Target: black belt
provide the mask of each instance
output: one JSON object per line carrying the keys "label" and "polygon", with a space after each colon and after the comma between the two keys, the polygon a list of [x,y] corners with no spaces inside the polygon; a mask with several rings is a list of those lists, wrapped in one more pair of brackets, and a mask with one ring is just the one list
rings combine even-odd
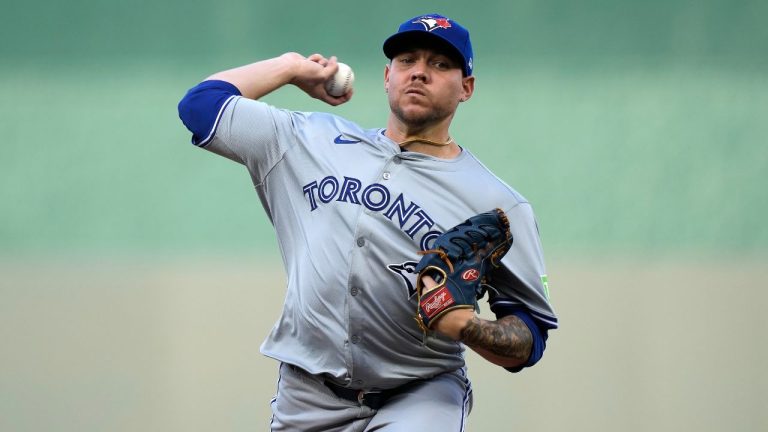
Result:
{"label": "black belt", "polygon": [[324,380],[325,385],[338,397],[367,406],[372,409],[377,410],[381,408],[386,403],[388,399],[403,391],[410,383],[391,389],[379,391],[368,391],[352,389],[340,386],[328,380]]}

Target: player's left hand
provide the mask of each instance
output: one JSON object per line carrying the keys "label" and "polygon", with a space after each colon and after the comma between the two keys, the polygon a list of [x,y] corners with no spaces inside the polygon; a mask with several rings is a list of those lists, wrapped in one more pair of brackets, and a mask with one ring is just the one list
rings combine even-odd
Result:
{"label": "player's left hand", "polygon": [[420,253],[424,255],[414,270],[418,274],[416,282],[417,308],[415,318],[422,331],[437,330],[456,340],[460,340],[461,332],[474,315],[474,311],[478,309],[477,298],[483,291],[483,285],[489,281],[489,269],[500,266],[500,261],[513,244],[508,220],[503,210],[497,208],[471,217],[442,234],[435,240],[432,249]]}
{"label": "player's left hand", "polygon": [[[462,332],[469,322],[474,318],[475,314],[474,310],[466,309],[454,309],[441,316],[433,323],[433,329],[457,341],[461,340]],[[422,281],[426,290],[429,291],[437,285],[433,278],[429,276],[423,276]]]}

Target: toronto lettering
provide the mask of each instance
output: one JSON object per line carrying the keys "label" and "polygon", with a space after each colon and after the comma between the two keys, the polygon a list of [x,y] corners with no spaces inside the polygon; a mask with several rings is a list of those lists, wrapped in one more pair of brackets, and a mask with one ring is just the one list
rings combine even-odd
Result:
{"label": "toronto lettering", "polygon": [[424,232],[419,242],[422,250],[429,249],[433,241],[442,234],[440,231],[430,230],[435,224],[434,220],[416,203],[406,201],[402,193],[394,197],[386,186],[379,183],[373,183],[364,187],[359,179],[345,176],[342,180],[330,175],[318,181],[316,180],[303,186],[303,192],[309,204],[310,211],[315,211],[321,205],[330,203],[334,201],[348,204],[361,205],[373,212],[380,212],[394,223],[413,240],[419,233]]}

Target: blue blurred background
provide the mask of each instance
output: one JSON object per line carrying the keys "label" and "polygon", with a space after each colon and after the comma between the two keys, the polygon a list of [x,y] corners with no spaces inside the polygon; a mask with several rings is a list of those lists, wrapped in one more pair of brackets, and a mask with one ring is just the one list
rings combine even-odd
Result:
{"label": "blue blurred background", "polygon": [[762,370],[768,358],[764,340],[768,244],[766,179],[768,172],[768,3],[763,1],[491,1],[472,4],[455,2],[268,2],[260,0],[189,1],[1,2],[4,25],[0,27],[0,146],[0,430],[267,430],[276,364],[258,355],[258,345],[279,313],[284,286],[276,242],[244,168],[194,147],[177,115],[176,105],[187,89],[214,72],[290,51],[336,55],[356,70],[355,99],[335,109],[310,99],[294,88],[283,88],[265,99],[275,105],[300,110],[329,110],[369,127],[383,126],[388,112],[382,81],[385,62],[380,43],[406,18],[430,11],[449,15],[471,30],[476,56],[477,93],[457,114],[451,134],[534,204],[549,265],[552,297],[564,327],[553,334],[543,364],[518,375],[508,375],[470,355],[470,371],[475,371],[476,403],[469,430],[724,430],[767,430],[768,380]]}

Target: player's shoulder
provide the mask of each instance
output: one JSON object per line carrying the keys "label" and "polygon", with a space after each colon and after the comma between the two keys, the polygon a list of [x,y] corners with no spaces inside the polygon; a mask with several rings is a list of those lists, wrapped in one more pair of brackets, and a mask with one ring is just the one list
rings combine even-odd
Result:
{"label": "player's shoulder", "polygon": [[360,125],[353,121],[339,115],[320,111],[315,112],[304,112],[298,113],[306,118],[308,122],[319,125],[325,125],[335,130],[343,130],[348,131],[351,133],[362,133],[367,132]]}
{"label": "player's shoulder", "polygon": [[[364,137],[370,134],[370,131],[364,128],[357,123],[342,116],[322,111],[296,111],[284,108],[270,107],[274,110],[289,119],[294,129],[301,130],[300,135],[319,137],[324,136],[330,136],[335,144],[339,144],[351,142],[353,137]],[[361,142],[357,140],[353,142]]]}
{"label": "player's shoulder", "polygon": [[268,114],[275,123],[283,126],[282,130],[293,130],[294,135],[301,141],[311,142],[314,147],[324,142],[331,144],[346,144],[363,142],[376,134],[372,130],[364,128],[357,123],[342,116],[322,111],[307,111],[295,110],[283,107],[278,107],[262,101],[249,100],[240,98],[239,103],[243,104],[244,108]]}
{"label": "player's shoulder", "polygon": [[255,110],[269,112],[274,116],[282,116],[298,124],[303,124],[319,126],[326,125],[343,125],[344,127],[360,129],[358,125],[352,121],[338,115],[321,111],[307,111],[295,110],[288,108],[275,106],[265,101],[259,100],[255,100],[242,97],[237,97],[232,109],[249,110]]}
{"label": "player's shoulder", "polygon": [[474,155],[469,151],[465,149],[469,162],[475,165],[473,176],[478,184],[482,185],[483,195],[500,202],[506,202],[507,208],[511,208],[521,204],[530,205],[528,199],[516,189],[492,171]]}

